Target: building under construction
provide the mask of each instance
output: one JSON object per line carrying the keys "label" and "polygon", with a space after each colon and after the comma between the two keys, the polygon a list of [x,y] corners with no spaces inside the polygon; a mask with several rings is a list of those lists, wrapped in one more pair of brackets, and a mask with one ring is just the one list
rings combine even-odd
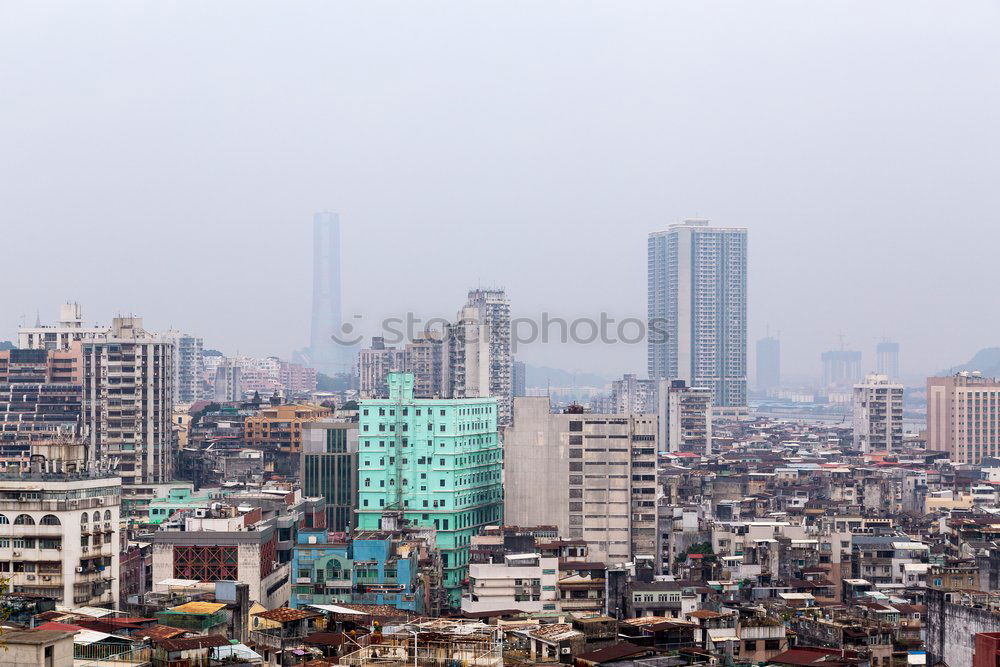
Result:
{"label": "building under construction", "polygon": [[371,665],[422,665],[426,666],[459,664],[478,667],[500,667],[503,663],[503,649],[502,632],[498,627],[475,621],[423,618],[405,624],[388,627],[381,634],[376,632],[365,636],[354,651],[338,658],[340,664],[360,667]]}

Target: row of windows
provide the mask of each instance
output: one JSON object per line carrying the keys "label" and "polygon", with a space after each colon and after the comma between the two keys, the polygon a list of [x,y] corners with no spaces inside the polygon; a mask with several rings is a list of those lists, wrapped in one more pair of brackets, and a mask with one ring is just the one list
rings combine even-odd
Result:
{"label": "row of windows", "polygon": [[[56,515],[48,514],[42,517],[39,522],[40,525],[58,526],[62,524]],[[13,525],[35,525],[35,521],[30,515],[24,514],[20,514],[15,517]],[[11,523],[9,519],[6,515],[0,514],[0,525],[8,525]],[[100,520],[99,513],[95,513],[95,521]],[[108,518],[110,521],[110,513],[108,513]]]}
{"label": "row of windows", "polygon": [[[492,406],[488,404],[487,405],[472,407],[460,407],[456,410],[460,416],[491,414],[493,413]],[[387,409],[384,407],[378,407],[378,416],[387,416]],[[447,416],[447,409],[443,408],[438,408],[438,416],[443,417]],[[409,416],[409,407],[402,407],[401,412],[401,416]],[[395,416],[396,412],[395,408],[388,408],[388,416]],[[422,408],[415,408],[415,416],[422,416]],[[363,416],[369,416],[369,408],[363,408],[362,413]],[[426,408],[427,416],[433,416],[433,408]]]}

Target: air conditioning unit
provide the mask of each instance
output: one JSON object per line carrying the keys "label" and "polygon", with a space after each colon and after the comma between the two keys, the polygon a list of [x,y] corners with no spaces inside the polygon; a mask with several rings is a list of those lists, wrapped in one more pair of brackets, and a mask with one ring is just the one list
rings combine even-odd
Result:
{"label": "air conditioning unit", "polygon": [[104,498],[97,498],[97,504],[100,505],[104,505],[105,503]]}
{"label": "air conditioning unit", "polygon": [[82,573],[84,572],[84,568],[79,566],[75,568],[77,573]]}
{"label": "air conditioning unit", "polygon": [[17,551],[14,551],[13,554],[14,557],[18,557],[21,556],[21,552]]}
{"label": "air conditioning unit", "polygon": [[36,577],[33,575],[30,574],[26,576],[26,579],[30,581],[34,581]]}
{"label": "air conditioning unit", "polygon": [[45,581],[51,581],[52,577],[48,575],[46,575],[41,578]]}

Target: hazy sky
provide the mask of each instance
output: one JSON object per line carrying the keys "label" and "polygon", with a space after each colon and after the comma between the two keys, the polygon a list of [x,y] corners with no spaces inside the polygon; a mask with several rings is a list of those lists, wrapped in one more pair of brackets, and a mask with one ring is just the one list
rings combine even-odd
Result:
{"label": "hazy sky", "polygon": [[[230,352],[285,355],[308,342],[312,211],[329,208],[342,214],[345,313],[364,313],[369,320],[401,311],[454,315],[471,285],[505,285],[519,314],[645,316],[646,234],[692,214],[750,229],[750,339],[780,329],[786,371],[818,375],[820,350],[836,346],[839,332],[871,362],[875,342],[883,334],[901,341],[903,371],[922,373],[963,361],[983,346],[1000,345],[1000,314],[995,293],[1000,176],[1000,6],[996,1],[676,2],[137,2],[7,2],[0,3],[0,210],[4,233],[0,339],[13,337],[21,317],[51,321],[63,300],[80,300],[89,319],[106,322],[117,311],[141,314],[151,328],[181,327]],[[611,373],[645,370],[645,346],[549,346],[524,351],[527,362]]]}

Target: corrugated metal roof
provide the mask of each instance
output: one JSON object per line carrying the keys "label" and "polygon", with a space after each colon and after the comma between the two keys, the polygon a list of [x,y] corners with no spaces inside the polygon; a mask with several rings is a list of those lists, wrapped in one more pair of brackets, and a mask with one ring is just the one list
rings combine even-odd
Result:
{"label": "corrugated metal roof", "polygon": [[202,601],[193,601],[171,608],[169,611],[188,614],[213,614],[226,607],[224,603],[218,603]]}

